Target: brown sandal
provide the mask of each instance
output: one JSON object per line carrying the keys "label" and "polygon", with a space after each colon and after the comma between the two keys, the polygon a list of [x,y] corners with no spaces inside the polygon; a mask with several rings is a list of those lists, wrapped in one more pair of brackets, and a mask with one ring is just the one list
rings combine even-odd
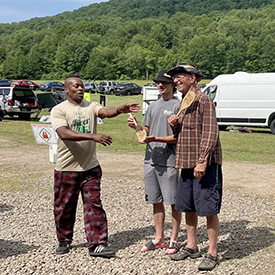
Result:
{"label": "brown sandal", "polygon": [[187,247],[183,247],[182,250],[181,250],[174,254],[170,256],[171,259],[177,261],[183,260],[189,257],[193,259],[200,257],[201,257],[201,252],[197,249],[199,248],[193,249],[191,249]]}

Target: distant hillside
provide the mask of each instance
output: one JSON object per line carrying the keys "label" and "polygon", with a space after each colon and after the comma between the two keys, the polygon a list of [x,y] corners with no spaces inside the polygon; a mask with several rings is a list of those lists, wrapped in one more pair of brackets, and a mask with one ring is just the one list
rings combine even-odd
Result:
{"label": "distant hillside", "polygon": [[138,19],[164,16],[171,16],[178,12],[184,12],[195,15],[209,14],[213,11],[228,11],[235,9],[261,8],[267,5],[274,3],[274,0],[257,0],[253,1],[249,0],[109,0],[111,1],[90,5],[87,7],[82,8],[74,12],[74,16],[78,18],[85,17],[85,19],[96,19],[100,16],[105,15],[109,15],[118,16],[124,18],[129,18],[134,20]]}
{"label": "distant hillside", "polygon": [[253,1],[249,0],[110,0],[107,2],[95,3],[71,12],[65,12],[51,17],[35,18],[22,22],[12,24],[13,28],[17,29],[23,26],[27,26],[33,29],[40,30],[38,29],[53,27],[57,27],[64,24],[70,24],[74,22],[97,20],[103,16],[122,17],[120,18],[135,20],[147,18],[157,18],[162,16],[166,16],[170,17],[178,12],[185,12],[194,16],[203,14],[210,15],[218,11],[227,12],[234,9],[238,10],[251,8],[259,9],[271,4],[275,3],[275,0],[257,0]]}
{"label": "distant hillside", "polygon": [[206,78],[212,78],[223,73],[233,73],[237,71],[258,72],[268,72],[275,71],[274,33],[275,29],[275,0],[151,0],[109,0],[111,1],[88,5],[72,12],[64,12],[53,17],[35,18],[20,23],[0,24],[0,78],[19,79],[23,78],[36,79],[57,79],[64,78],[70,73],[79,73],[83,78],[100,79],[153,79],[159,70],[165,68],[170,68],[180,61],[189,61],[194,63],[204,74]]}

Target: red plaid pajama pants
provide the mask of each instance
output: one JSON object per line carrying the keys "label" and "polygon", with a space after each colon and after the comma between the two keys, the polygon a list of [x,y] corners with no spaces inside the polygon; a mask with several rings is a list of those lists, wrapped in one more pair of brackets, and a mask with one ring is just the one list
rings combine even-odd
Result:
{"label": "red plaid pajama pants", "polygon": [[100,199],[100,185],[102,173],[101,167],[98,166],[85,172],[80,172],[54,171],[54,211],[56,230],[58,241],[72,241],[73,237],[73,231],[75,220],[79,192],[81,192],[83,204],[84,216],[85,231],[89,247],[90,248],[101,243],[107,244],[107,218]]}

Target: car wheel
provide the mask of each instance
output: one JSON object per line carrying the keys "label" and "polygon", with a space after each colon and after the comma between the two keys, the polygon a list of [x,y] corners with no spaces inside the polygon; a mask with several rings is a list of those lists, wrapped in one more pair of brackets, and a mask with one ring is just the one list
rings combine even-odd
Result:
{"label": "car wheel", "polygon": [[130,90],[129,92],[128,90],[126,93],[127,96],[130,96],[131,94]]}
{"label": "car wheel", "polygon": [[28,120],[30,119],[31,115],[32,114],[25,114],[25,119]]}
{"label": "car wheel", "polygon": [[31,115],[32,114],[19,114],[19,119],[22,120],[29,120]]}
{"label": "car wheel", "polygon": [[272,134],[274,134],[275,136],[275,119],[273,119],[272,123],[271,121],[270,127]]}
{"label": "car wheel", "polygon": [[220,131],[225,131],[228,126],[226,125],[220,125],[218,126]]}
{"label": "car wheel", "polygon": [[0,121],[2,121],[4,117],[4,113],[1,109],[0,107]]}
{"label": "car wheel", "polygon": [[110,90],[110,95],[113,95],[114,94],[114,90]]}

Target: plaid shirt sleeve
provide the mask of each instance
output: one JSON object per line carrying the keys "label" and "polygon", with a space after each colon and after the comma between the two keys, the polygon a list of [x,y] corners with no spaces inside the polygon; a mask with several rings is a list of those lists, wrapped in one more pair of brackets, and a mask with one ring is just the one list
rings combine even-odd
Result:
{"label": "plaid shirt sleeve", "polygon": [[202,132],[200,144],[200,153],[198,161],[198,163],[203,163],[205,159],[208,154],[211,156],[214,150],[218,140],[219,136],[219,131],[217,123],[215,111],[215,107],[212,100],[208,97],[204,97],[201,103],[202,103]]}

